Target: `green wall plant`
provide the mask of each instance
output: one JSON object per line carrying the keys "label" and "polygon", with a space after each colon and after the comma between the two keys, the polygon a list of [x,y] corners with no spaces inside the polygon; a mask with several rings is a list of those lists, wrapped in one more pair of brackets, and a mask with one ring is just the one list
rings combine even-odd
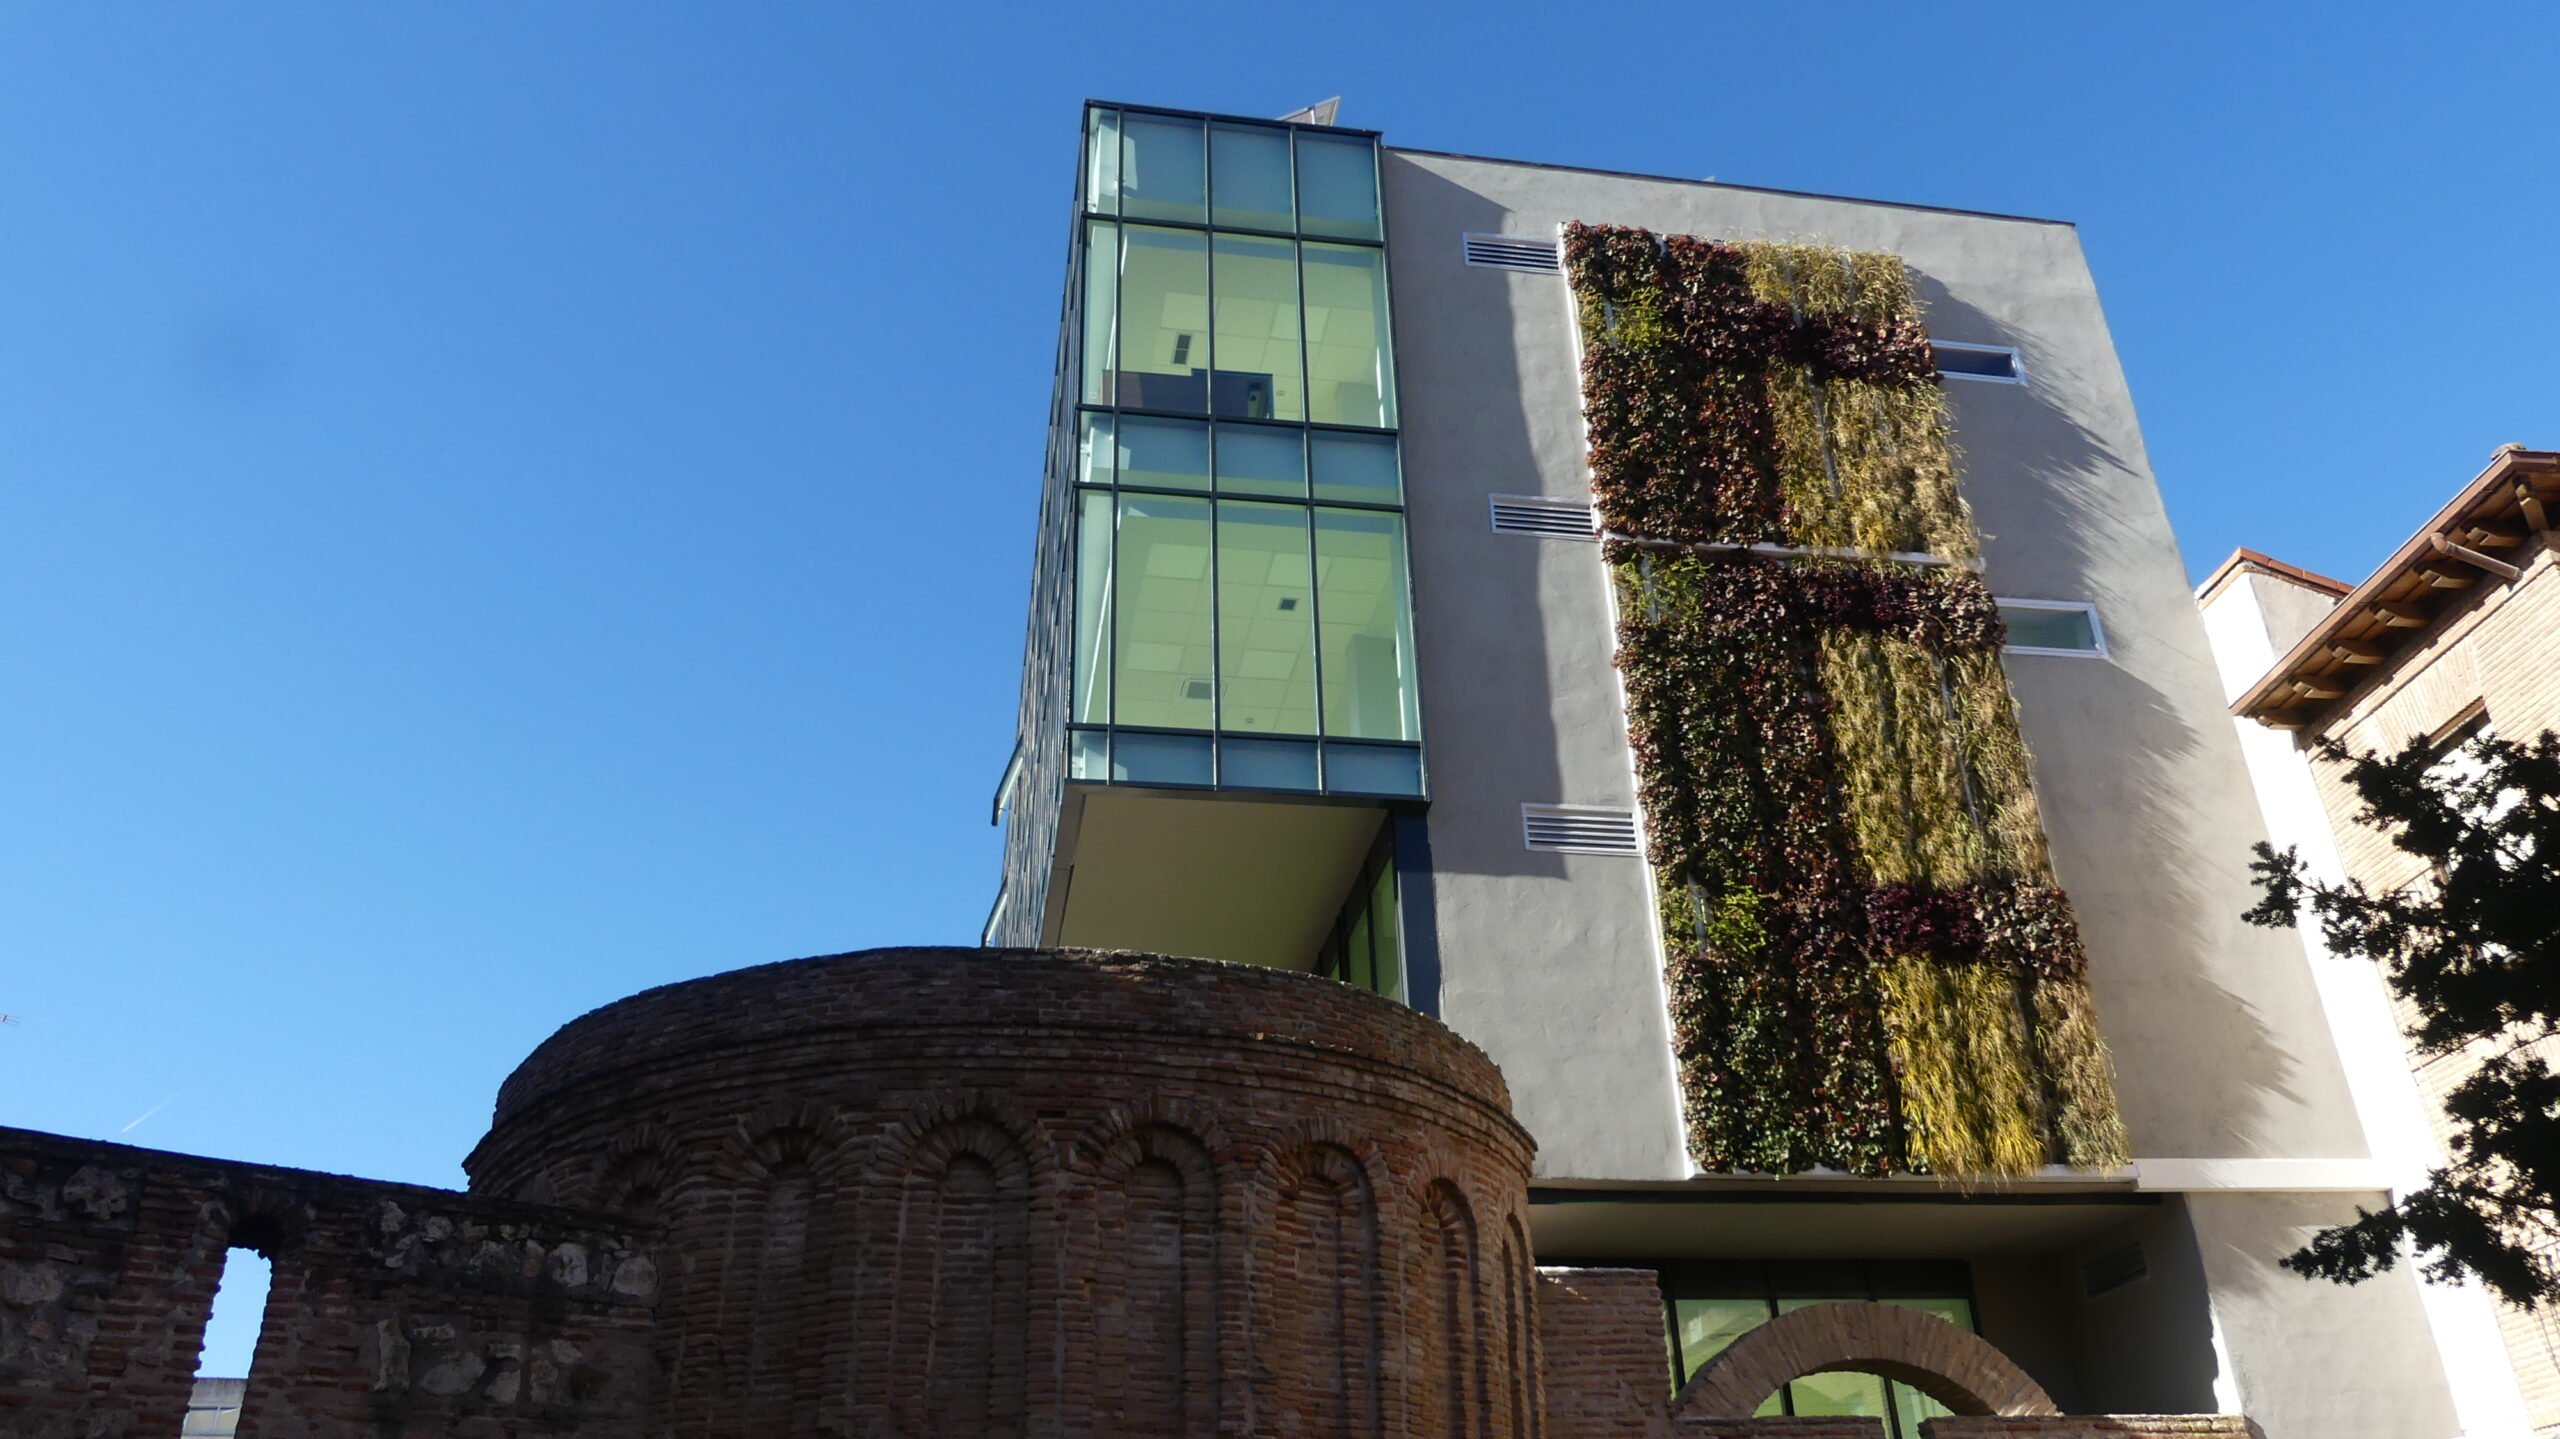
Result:
{"label": "green wall plant", "polygon": [[[1918,1170],[1971,1178],[2021,1174],[2051,1162],[2102,1168],[2122,1162],[2126,1146],[2067,898],[2054,886],[2014,705],[1997,660],[2003,630],[1989,593],[1971,571],[1979,545],[1959,489],[1949,426],[1908,272],[1895,257],[1804,245],[1724,244],[1622,228],[1572,226],[1565,247],[1580,328],[1592,469],[1622,616],[1619,651],[1662,920],[1677,1050],[1694,1156],[1708,1168],[1765,1172]],[[1857,558],[1766,558],[1725,548],[1756,542],[1862,552]],[[1953,562],[1935,569],[1893,558],[1917,553]]]}

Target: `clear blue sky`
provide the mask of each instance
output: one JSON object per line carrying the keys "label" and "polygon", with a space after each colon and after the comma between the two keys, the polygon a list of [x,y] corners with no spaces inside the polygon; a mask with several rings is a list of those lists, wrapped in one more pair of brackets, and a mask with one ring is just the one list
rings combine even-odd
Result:
{"label": "clear blue sky", "polygon": [[881,943],[974,941],[995,881],[987,798],[1008,750],[1079,101],[1090,95],[1269,116],[1339,92],[1346,120],[1410,145],[2074,219],[2081,227],[2191,570],[2243,543],[2356,578],[2508,439],[2555,447],[2560,24],[2545,7],[2309,7],[1883,6],[1391,7],[693,5],[39,5],[0,0],[0,1012],[0,1123],[411,1181],[455,1185],[502,1075],[559,1022],[642,986],[765,960]]}

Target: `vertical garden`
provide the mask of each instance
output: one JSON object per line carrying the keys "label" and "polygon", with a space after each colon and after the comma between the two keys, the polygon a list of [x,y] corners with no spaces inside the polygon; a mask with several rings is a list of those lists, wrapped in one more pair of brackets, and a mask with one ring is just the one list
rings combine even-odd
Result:
{"label": "vertical garden", "polygon": [[1999,663],[2002,622],[1975,569],[1979,546],[1958,486],[1945,406],[1907,272],[1897,257],[1800,245],[1724,244],[1627,228],[1575,226],[1564,248],[1579,315],[1591,470],[1621,616],[1619,650],[1665,943],[1675,1039],[1693,1156],[1708,1169],[1787,1173],[1818,1167],[1986,1178],[2022,1174],[2052,1162],[2098,1169],[2123,1162],[2125,1141],[2070,905],[2054,883],[2011,694]]}

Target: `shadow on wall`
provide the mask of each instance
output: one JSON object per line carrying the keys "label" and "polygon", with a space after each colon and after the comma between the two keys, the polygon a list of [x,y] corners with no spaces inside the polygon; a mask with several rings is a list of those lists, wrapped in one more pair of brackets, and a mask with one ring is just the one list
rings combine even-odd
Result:
{"label": "shadow on wall", "polygon": [[[1505,290],[1532,283],[1557,287],[1556,363],[1572,367],[1557,280],[1453,266],[1423,246],[1452,246],[1460,233],[1503,233],[1510,216],[1507,208],[1389,152],[1392,233],[1401,232],[1395,294],[1419,660],[1426,746],[1434,778],[1434,827],[1434,868],[1445,872],[1502,877],[1562,878],[1562,856],[1528,851],[1519,841],[1519,803],[1583,801],[1564,790],[1558,729],[1543,720],[1556,712],[1540,592],[1563,566],[1590,566],[1595,594],[1599,585],[1597,547],[1491,533],[1486,517],[1490,494],[1574,493],[1542,479],[1536,459],[1540,439],[1524,401],[1524,367]],[[1580,415],[1571,413],[1570,451],[1580,453]]]}
{"label": "shadow on wall", "polygon": [[[2018,696],[2059,881],[2071,895],[2091,952],[2091,979],[2103,1031],[2117,1055],[2120,1097],[2136,1153],[2160,1154],[2171,1133],[2180,1152],[2245,1154],[2282,1140],[2280,1112],[2299,1113],[2298,1068],[2253,1000],[2215,981],[2215,963],[2230,944],[2247,897],[2232,890],[2230,862],[2207,855],[2197,815],[2196,779],[2216,769],[2207,741],[2170,697],[2118,661],[2013,655],[2005,664]],[[2158,539],[2156,499],[2137,456],[2125,455],[2048,396],[2096,390],[2100,378],[2072,371],[2060,354],[1955,296],[1937,277],[1918,273],[1916,282],[1933,336],[2019,347],[2030,384],[1948,382],[1965,491],[1985,540],[1986,577],[1998,593],[2028,598],[2093,599],[2102,613],[2125,613],[2137,597],[2089,590]],[[2211,1091],[2199,1093],[2193,1075],[2197,1056],[2212,1056]],[[2229,896],[2230,914],[2208,913],[2217,896]]]}

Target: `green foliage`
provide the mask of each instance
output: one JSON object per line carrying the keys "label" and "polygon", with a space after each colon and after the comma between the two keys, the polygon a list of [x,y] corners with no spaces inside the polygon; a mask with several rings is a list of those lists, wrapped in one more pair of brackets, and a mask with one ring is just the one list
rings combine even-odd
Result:
{"label": "green foliage", "polygon": [[[2052,885],[2013,705],[1996,659],[2002,629],[1989,594],[1973,574],[1874,564],[1679,556],[1613,543],[1630,726],[1659,892],[1675,1038],[1695,1157],[1706,1167],[1786,1173],[1820,1165],[1868,1174],[1899,1166],[1966,1176],[2018,1174],[2047,1163],[2119,1164],[2125,1147],[2067,902]],[[1732,245],[1575,225],[1565,247],[1585,343],[1584,386],[1596,499],[1611,532],[1677,542],[1754,540],[1971,558],[1976,547],[1908,274],[1897,259],[1807,246]]]}
{"label": "green foliage", "polygon": [[2560,1014],[2560,737],[2547,730],[2528,745],[2486,736],[2466,744],[2459,764],[2446,764],[2420,740],[2389,757],[2321,747],[2361,803],[2356,822],[2388,835],[2394,847],[2423,863],[2433,882],[2381,892],[2312,880],[2295,853],[2257,844],[2256,874],[2263,896],[2246,918],[2275,928],[2315,918],[2331,951],[2375,960],[2413,1020],[2408,1036],[2428,1058],[2461,1055],[2472,1067],[2444,1098],[2452,1128],[2449,1161],[2416,1190],[2348,1225],[2323,1231],[2283,1263],[2302,1274],[2350,1283],[2395,1267],[2405,1244],[2423,1252],[2425,1271],[2443,1280],[2472,1275],[2520,1306],[2560,1297],[2560,1077],[2550,1064]]}

